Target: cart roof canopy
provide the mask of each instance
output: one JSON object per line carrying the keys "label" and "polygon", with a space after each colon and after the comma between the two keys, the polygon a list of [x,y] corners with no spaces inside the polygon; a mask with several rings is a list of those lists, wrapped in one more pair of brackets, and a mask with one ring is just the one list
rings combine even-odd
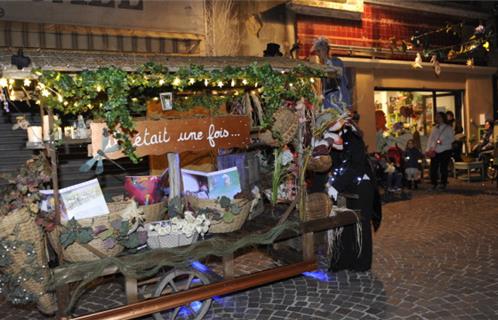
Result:
{"label": "cart roof canopy", "polygon": [[[24,49],[24,56],[31,58],[31,68],[37,68],[45,70],[53,70],[65,72],[78,72],[84,70],[90,70],[112,65],[127,71],[134,71],[140,66],[148,62],[153,62],[164,65],[173,72],[182,67],[187,67],[191,65],[195,65],[204,66],[205,69],[222,69],[228,66],[237,67],[245,67],[250,65],[255,62],[259,64],[270,64],[274,69],[283,71],[290,70],[300,65],[304,65],[308,67],[324,71],[331,76],[337,76],[341,72],[340,68],[312,63],[307,61],[292,59],[281,57],[252,57],[238,56],[216,57],[194,56],[173,56],[152,54],[122,53],[94,52],[53,50],[41,50]],[[0,49],[0,65],[2,65],[2,75],[12,78],[28,77],[30,70],[18,70],[15,66],[11,64],[11,56],[17,54],[17,49],[11,48]]]}

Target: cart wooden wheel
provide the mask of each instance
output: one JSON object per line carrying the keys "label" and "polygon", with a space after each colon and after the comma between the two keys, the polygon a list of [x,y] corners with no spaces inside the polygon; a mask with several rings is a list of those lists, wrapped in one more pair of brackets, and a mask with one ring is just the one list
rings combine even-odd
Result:
{"label": "cart wooden wheel", "polygon": [[[153,297],[157,297],[170,293],[182,291],[209,284],[210,282],[206,275],[196,270],[178,270],[174,269],[165,275],[158,284]],[[212,300],[211,299],[200,301],[195,301],[187,305],[168,310],[158,313],[154,313],[153,316],[155,320],[167,320],[184,319],[199,320],[203,318],[209,310]]]}

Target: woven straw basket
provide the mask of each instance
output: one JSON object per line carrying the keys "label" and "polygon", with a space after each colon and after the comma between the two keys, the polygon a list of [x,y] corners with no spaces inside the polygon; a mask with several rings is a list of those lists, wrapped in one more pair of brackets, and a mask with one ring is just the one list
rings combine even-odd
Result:
{"label": "woven straw basket", "polygon": [[163,201],[154,204],[141,206],[140,205],[139,209],[143,210],[143,217],[145,221],[145,222],[149,222],[163,220],[165,215],[165,210],[167,203],[167,201]]}
{"label": "woven straw basket", "polygon": [[[120,202],[116,202],[108,203],[108,207],[110,212],[108,215],[104,215],[91,218],[77,220],[79,224],[84,227],[89,227],[93,228],[100,225],[103,225],[107,227],[111,227],[111,221],[122,218],[122,214],[131,203],[130,201],[124,201]],[[100,259],[98,255],[76,242],[62,249],[62,255],[64,260],[68,262],[73,262],[92,261]],[[113,248],[109,249],[104,246],[104,241],[98,238],[95,238],[87,244],[104,256],[109,257],[115,256],[122,252],[124,248],[117,243]],[[58,240],[60,236],[61,228],[56,228],[55,230],[49,233],[49,238],[51,243],[54,248],[58,248]]]}
{"label": "woven straw basket", "polygon": [[[281,108],[273,114],[273,118],[274,122],[272,126],[271,131],[269,130],[264,131],[259,134],[259,138],[261,142],[271,146],[285,145],[291,142],[296,134],[298,129],[299,123],[299,118],[297,114],[291,110],[287,108]],[[279,140],[272,138],[274,134],[279,136],[281,138]]]}
{"label": "woven straw basket", "polygon": [[308,221],[318,219],[325,218],[329,216],[333,205],[331,200],[327,193],[320,192],[312,193],[307,195],[305,203],[305,221]]}
{"label": "woven straw basket", "polygon": [[309,162],[307,166],[307,170],[315,172],[319,172],[321,173],[329,171],[332,165],[332,158],[328,155],[321,155],[323,156],[312,157]]}
{"label": "woven straw basket", "polygon": [[[57,309],[54,294],[46,292],[50,275],[47,265],[47,260],[44,236],[42,231],[39,226],[35,223],[35,217],[32,216],[26,208],[18,209],[6,216],[0,218],[0,238],[7,240],[19,240],[28,242],[32,245],[36,256],[35,263],[43,269],[41,271],[42,281],[37,281],[33,279],[29,279],[21,285],[24,289],[38,296],[37,306],[40,311],[45,314],[53,314]],[[16,274],[22,269],[30,266],[26,260],[28,257],[25,250],[19,250],[11,253],[12,263],[8,267],[0,268],[1,273],[8,274]]]}
{"label": "woven straw basket", "polygon": [[[240,229],[247,219],[250,212],[251,205],[251,201],[244,199],[236,199],[231,200],[240,207],[241,211],[236,215],[235,214],[232,222],[228,223],[222,220],[218,221],[212,220],[209,230],[210,233],[226,233],[235,231]],[[214,200],[199,199],[199,198],[192,196],[187,196],[187,202],[191,205],[194,210],[203,208],[207,208],[215,210],[221,212],[226,211]]]}

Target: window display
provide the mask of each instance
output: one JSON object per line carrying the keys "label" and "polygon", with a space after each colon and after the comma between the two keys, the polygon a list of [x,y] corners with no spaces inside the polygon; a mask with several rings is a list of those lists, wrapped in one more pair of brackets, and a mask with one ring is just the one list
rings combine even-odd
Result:
{"label": "window display", "polygon": [[457,120],[461,121],[459,114],[461,108],[456,107],[459,93],[438,91],[415,91],[375,90],[375,97],[376,121],[378,134],[377,148],[380,152],[387,147],[396,144],[402,148],[406,145],[406,141],[411,138],[416,131],[420,136],[422,145],[430,133],[433,123],[433,117],[436,112],[446,112],[451,111],[453,114],[458,115]]}

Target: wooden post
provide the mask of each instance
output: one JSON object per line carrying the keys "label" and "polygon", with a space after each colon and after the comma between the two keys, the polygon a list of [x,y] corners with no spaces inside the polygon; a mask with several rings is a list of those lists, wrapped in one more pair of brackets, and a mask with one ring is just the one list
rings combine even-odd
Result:
{"label": "wooden post", "polygon": [[[298,210],[301,221],[304,221],[305,217],[305,212],[306,190],[302,176],[306,170],[304,167],[305,165],[303,141],[304,123],[299,125],[297,136],[297,142],[296,149],[298,153],[298,181],[299,181],[297,194],[298,200]],[[309,232],[302,235],[302,239],[303,259],[306,261],[312,260],[315,254],[314,251],[314,236],[313,232]]]}
{"label": "wooden post", "polygon": [[[59,224],[61,220],[60,213],[60,203],[58,177],[57,156],[55,148],[53,144],[52,136],[51,134],[54,127],[53,114],[52,110],[48,107],[49,129],[49,141],[47,145],[48,155],[50,157],[51,163],[52,179],[54,200],[56,219],[56,223]],[[42,126],[43,124],[43,117],[42,119]]]}
{"label": "wooden post", "polygon": [[133,303],[138,301],[138,288],[137,279],[128,277],[125,277],[125,290],[128,304]]}
{"label": "wooden post", "polygon": [[[52,183],[55,211],[55,222],[58,226],[61,222],[60,199],[59,189],[58,172],[57,153],[54,142],[52,138],[52,134],[54,126],[54,122],[53,111],[49,108],[47,108],[48,119],[49,129],[49,141],[45,144],[47,152],[48,157],[50,158],[51,168],[51,173]],[[59,263],[62,264],[63,260],[63,250],[62,246],[59,241],[56,248],[54,248],[58,256]],[[42,116],[42,126],[43,124],[43,114]],[[43,133],[43,126],[42,131]]]}
{"label": "wooden post", "polygon": [[66,285],[62,285],[55,288],[56,292],[57,304],[58,309],[57,312],[57,318],[62,319],[69,314],[66,313],[66,307],[67,307],[69,303],[70,293],[70,285],[68,284],[64,284]]}
{"label": "wooden post", "polygon": [[304,233],[302,236],[303,252],[303,259],[306,261],[314,258],[315,253],[314,250],[314,235],[313,231],[308,233]]}
{"label": "wooden post", "polygon": [[167,156],[169,168],[169,183],[170,191],[169,198],[170,200],[177,196],[181,196],[181,174],[179,154],[177,153],[168,153]]}

